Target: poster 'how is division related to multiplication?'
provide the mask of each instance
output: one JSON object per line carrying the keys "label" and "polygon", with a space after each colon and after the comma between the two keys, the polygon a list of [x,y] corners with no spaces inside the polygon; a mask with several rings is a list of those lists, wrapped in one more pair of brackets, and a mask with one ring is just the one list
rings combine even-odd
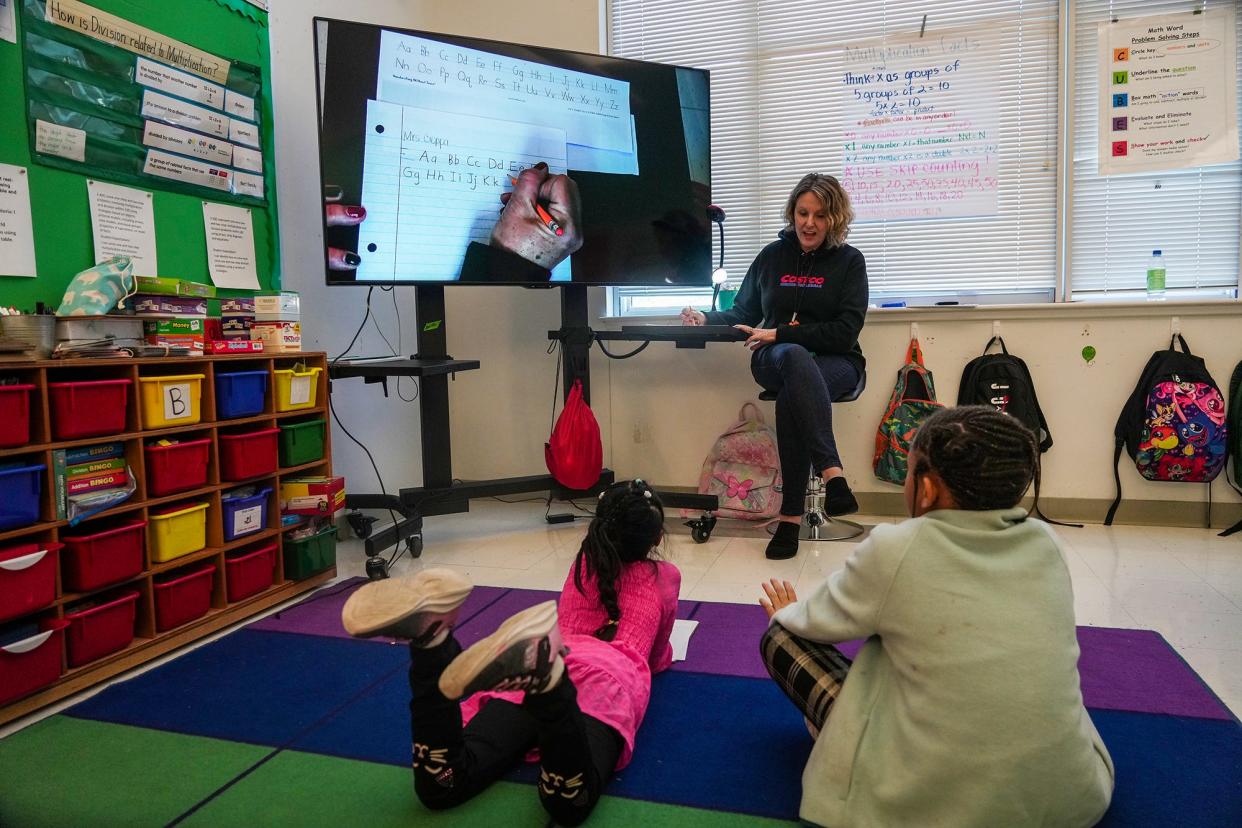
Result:
{"label": "poster 'how is division related to multiplication?'", "polygon": [[998,171],[998,114],[995,89],[999,82],[1000,33],[988,28],[951,30],[847,43],[843,48],[844,68],[837,82],[845,97],[842,157],[842,184],[850,195],[858,220],[939,218],[995,215],[997,211]]}
{"label": "poster 'how is division related to multiplication?'", "polygon": [[1205,12],[1162,15],[1099,24],[1098,56],[1099,86],[1099,172],[1104,175],[1169,170],[1232,162],[1239,158],[1237,98],[1236,12],[1226,7]]}

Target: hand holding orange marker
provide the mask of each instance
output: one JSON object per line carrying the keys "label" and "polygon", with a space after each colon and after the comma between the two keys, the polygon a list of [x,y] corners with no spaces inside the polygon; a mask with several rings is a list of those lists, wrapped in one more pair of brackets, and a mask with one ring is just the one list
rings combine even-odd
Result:
{"label": "hand holding orange marker", "polygon": [[[536,202],[535,207],[536,211],[540,218],[545,224],[555,235],[560,236],[564,235],[564,230],[559,224],[547,211],[542,205]],[[512,177],[509,178],[511,185],[516,185],[516,178]]]}

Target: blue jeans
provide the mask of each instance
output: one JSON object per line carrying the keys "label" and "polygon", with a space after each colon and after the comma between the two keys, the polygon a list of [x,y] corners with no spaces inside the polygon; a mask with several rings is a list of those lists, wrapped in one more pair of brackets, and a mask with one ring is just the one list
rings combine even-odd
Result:
{"label": "blue jeans", "polygon": [[776,393],[776,427],[783,484],[781,515],[796,516],[803,514],[809,473],[822,474],[825,469],[842,466],[832,428],[832,400],[848,394],[860,381],[859,371],[851,360],[842,355],[814,355],[800,344],[778,343],[760,347],[752,357],[751,370],[756,382],[767,391]]}

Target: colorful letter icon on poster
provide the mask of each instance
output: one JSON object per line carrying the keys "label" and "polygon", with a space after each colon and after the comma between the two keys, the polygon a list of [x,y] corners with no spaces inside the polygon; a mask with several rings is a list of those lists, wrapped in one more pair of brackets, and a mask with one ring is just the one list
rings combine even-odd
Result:
{"label": "colorful letter icon on poster", "polygon": [[1112,143],[1112,155],[1115,157],[1122,157],[1128,155],[1128,143],[1125,141],[1116,141]]}
{"label": "colorful letter icon on poster", "polygon": [[1130,52],[1128,48],[1115,48],[1113,51],[1113,58],[1114,62],[1124,62],[1129,60]]}
{"label": "colorful letter icon on poster", "polygon": [[1113,106],[1118,108],[1123,107],[1128,107],[1128,93],[1119,93],[1113,95],[1112,98]]}
{"label": "colorful letter icon on poster", "polygon": [[1123,85],[1128,83],[1128,71],[1115,71],[1112,74],[1113,85]]}
{"label": "colorful letter icon on poster", "polygon": [[1128,130],[1128,117],[1125,116],[1121,117],[1114,117],[1112,120],[1112,129],[1115,131],[1124,131]]}

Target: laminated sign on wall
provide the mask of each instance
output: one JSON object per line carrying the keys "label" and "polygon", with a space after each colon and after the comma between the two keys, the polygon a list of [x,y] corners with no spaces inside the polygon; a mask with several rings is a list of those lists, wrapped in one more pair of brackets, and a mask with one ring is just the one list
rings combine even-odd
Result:
{"label": "laminated sign on wall", "polygon": [[1099,171],[1102,175],[1170,170],[1232,162],[1239,158],[1237,87],[1236,15],[1230,8],[1191,13],[1160,15],[1099,24],[1098,55],[1099,93]]}
{"label": "laminated sign on wall", "polygon": [[77,0],[11,0],[22,4],[27,112],[34,158],[39,163],[127,183],[260,205],[266,204],[262,148],[265,126],[260,122],[256,102],[263,92],[259,68],[229,60]]}

